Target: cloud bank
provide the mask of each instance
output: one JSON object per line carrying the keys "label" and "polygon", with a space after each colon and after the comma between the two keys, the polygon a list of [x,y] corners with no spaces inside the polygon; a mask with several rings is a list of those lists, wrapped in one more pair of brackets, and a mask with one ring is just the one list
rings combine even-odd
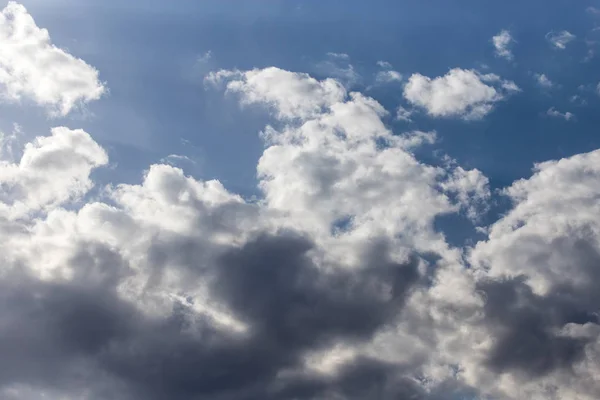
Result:
{"label": "cloud bank", "polygon": [[[165,163],[150,165],[139,184],[112,184],[91,195],[93,171],[108,164],[107,152],[86,131],[59,126],[27,144],[18,160],[6,159],[0,165],[0,398],[12,400],[63,399],[109,400],[216,399],[402,399],[447,400],[460,398],[514,400],[597,399],[600,395],[600,322],[598,317],[600,266],[600,150],[535,165],[532,176],[514,183],[501,191],[513,206],[492,225],[480,228],[486,237],[471,247],[455,248],[435,226],[439,217],[452,215],[478,222],[492,200],[488,179],[479,170],[469,170],[449,161],[438,167],[417,160],[415,150],[436,142],[436,132],[413,131],[394,134],[384,122],[388,112],[375,100],[335,82],[273,67],[246,71],[222,70],[210,74],[206,81],[236,97],[240,104],[261,107],[271,115],[271,123],[259,134],[266,147],[256,167],[262,198],[253,202],[231,192],[218,181],[196,179]],[[405,97],[435,116],[482,116],[515,85],[495,76],[454,69],[448,75],[432,79],[414,74],[407,85]]]}

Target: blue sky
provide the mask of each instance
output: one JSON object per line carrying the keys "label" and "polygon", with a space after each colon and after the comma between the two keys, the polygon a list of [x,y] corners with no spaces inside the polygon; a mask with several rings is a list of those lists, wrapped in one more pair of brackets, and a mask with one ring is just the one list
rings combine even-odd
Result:
{"label": "blue sky", "polygon": [[[378,60],[388,61],[405,76],[418,72],[428,76],[440,76],[452,68],[478,68],[485,63],[492,72],[516,82],[525,90],[510,101],[499,105],[488,119],[474,123],[422,120],[414,124],[421,129],[436,129],[443,139],[442,148],[463,163],[481,169],[501,187],[528,174],[532,163],[596,149],[599,144],[593,128],[597,121],[594,110],[600,100],[591,89],[577,90],[580,85],[595,85],[600,79],[597,59],[584,60],[590,47],[584,41],[600,38],[591,30],[598,24],[598,16],[585,11],[592,1],[577,7],[566,1],[489,4],[471,0],[456,8],[442,1],[427,2],[407,1],[343,2],[259,1],[243,2],[231,8],[230,3],[214,1],[166,3],[162,2],[122,5],[110,1],[62,2],[25,2],[41,25],[49,29],[55,42],[87,60],[101,71],[101,78],[109,83],[110,94],[92,109],[97,118],[85,122],[85,127],[96,127],[106,144],[125,147],[140,154],[134,170],[171,153],[186,153],[179,140],[189,140],[196,148],[188,156],[201,159],[204,173],[227,181],[245,192],[253,192],[254,165],[263,149],[257,136],[266,116],[239,112],[236,104],[223,103],[221,94],[202,90],[202,74],[210,69],[231,68],[248,69],[273,65],[290,70],[312,73],[315,77],[325,77],[330,71],[318,66],[327,60],[327,52],[346,53],[360,77],[354,88],[363,89],[372,83]],[[490,39],[502,29],[509,29],[518,43],[514,48],[515,62],[495,57]],[[579,37],[566,51],[557,51],[547,44],[545,33],[564,29]],[[392,111],[402,100],[399,88],[378,88],[373,95]],[[562,123],[554,119],[541,117],[550,107],[573,112],[578,118],[577,123]],[[533,77],[537,73],[544,73],[561,87],[549,91],[538,90]],[[572,95],[581,95],[589,103],[584,107],[569,103]],[[196,60],[210,50],[212,56],[208,65],[197,66]]]}
{"label": "blue sky", "polygon": [[205,399],[458,399],[600,399],[600,296],[597,291],[600,274],[600,135],[600,1],[533,0],[500,2],[429,0],[320,1],[282,0],[216,1],[19,0],[0,5],[0,137],[0,322],[0,353],[8,353],[0,368],[0,397],[12,400]]}

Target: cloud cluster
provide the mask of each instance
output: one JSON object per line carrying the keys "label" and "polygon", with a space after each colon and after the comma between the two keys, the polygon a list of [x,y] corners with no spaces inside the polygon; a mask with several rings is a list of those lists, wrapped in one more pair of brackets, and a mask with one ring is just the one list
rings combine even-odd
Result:
{"label": "cloud cluster", "polygon": [[39,28],[32,17],[23,6],[12,1],[0,12],[0,98],[6,101],[16,102],[26,99],[45,107],[52,116],[65,116],[75,107],[100,98],[106,89],[98,78],[98,71],[83,61],[69,54],[53,45],[47,30]]}
{"label": "cloud cluster", "polygon": [[[430,165],[416,159],[415,149],[436,142],[436,132],[392,132],[384,122],[387,112],[375,99],[347,90],[338,82],[271,67],[247,71],[223,70],[210,74],[206,81],[224,88],[242,104],[262,107],[272,115],[272,122],[260,134],[266,147],[256,167],[262,198],[253,202],[229,191],[218,180],[200,181],[167,164],[151,165],[138,184],[113,184],[91,196],[93,171],[109,163],[106,152],[87,132],[60,127],[26,145],[19,160],[3,160],[0,169],[0,398],[12,400],[64,399],[73,400],[172,400],[405,399],[430,400],[477,399],[520,400],[597,399],[600,395],[600,321],[598,317],[600,266],[600,150],[536,165],[531,177],[514,183],[502,192],[514,206],[490,227],[480,227],[487,237],[469,249],[452,247],[435,223],[447,215],[479,221],[492,199],[488,180],[479,170],[467,170],[453,162]],[[453,70],[447,76],[428,81],[426,91],[443,115],[462,115],[499,99],[512,83],[471,71]],[[452,105],[439,106],[437,102],[450,97]]]}
{"label": "cloud cluster", "polygon": [[512,81],[503,80],[495,74],[482,74],[474,70],[466,70],[457,68],[449,71],[446,75],[433,78],[427,77],[417,73],[410,77],[404,89],[404,96],[409,102],[426,110],[428,114],[434,117],[459,117],[465,119],[480,119],[489,113],[497,102],[502,100],[511,93],[520,90]]}

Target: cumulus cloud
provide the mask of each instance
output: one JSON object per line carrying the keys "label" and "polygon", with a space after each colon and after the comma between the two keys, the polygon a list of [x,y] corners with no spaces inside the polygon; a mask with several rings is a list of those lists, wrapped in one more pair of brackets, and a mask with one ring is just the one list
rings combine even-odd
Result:
{"label": "cumulus cloud", "polygon": [[503,30],[492,38],[492,42],[494,46],[496,55],[500,57],[504,58],[508,60],[512,60],[513,56],[512,52],[510,48],[514,40],[508,30]]}
{"label": "cumulus cloud", "polygon": [[600,392],[598,384],[585,384],[594,380],[600,369],[597,362],[599,346],[598,292],[593,288],[598,280],[599,245],[598,226],[593,216],[597,208],[598,184],[600,152],[596,151],[560,160],[546,162],[536,165],[532,178],[518,181],[504,191],[515,206],[506,216],[492,225],[488,240],[477,245],[471,255],[473,263],[487,279],[497,278],[495,283],[481,286],[488,294],[488,307],[495,307],[490,295],[506,302],[507,308],[492,312],[496,321],[491,330],[501,335],[489,361],[496,371],[518,370],[533,380],[522,379],[519,388],[507,386],[505,391],[515,393],[520,390],[523,395],[541,399],[548,386],[553,386],[551,398],[595,398]]}
{"label": "cumulus cloud", "polygon": [[331,79],[319,81],[305,74],[298,74],[272,67],[265,69],[258,69],[244,72],[223,70],[211,73],[205,78],[209,82],[216,83],[226,81],[227,91],[241,93],[244,104],[266,103],[272,106],[278,117],[287,119],[304,118],[319,115],[323,109],[338,102],[346,96],[346,90],[338,81]]}
{"label": "cumulus cloud", "polygon": [[556,118],[561,118],[567,121],[573,120],[576,116],[570,112],[567,112],[563,113],[557,110],[553,107],[551,107],[546,113],[548,116]]}
{"label": "cumulus cloud", "polygon": [[564,50],[568,44],[576,38],[575,35],[565,30],[558,32],[552,31],[546,34],[546,38],[552,46],[553,46],[557,49]]}
{"label": "cumulus cloud", "polygon": [[32,142],[27,144],[18,163],[0,160],[0,186],[3,190],[0,194],[0,214],[11,219],[22,217],[27,214],[59,205],[68,200],[75,200],[87,192],[93,186],[89,176],[92,169],[106,164],[108,160],[106,153],[84,130],[72,130],[62,127],[52,129],[52,135],[47,137],[38,137]]}
{"label": "cumulus cloud", "polygon": [[[60,128],[26,146],[19,164],[5,162],[1,167],[4,182],[20,182],[2,200],[0,252],[4,260],[0,282],[0,347],[11,372],[0,377],[0,395],[17,400],[53,395],[86,398],[162,399],[217,398],[225,399],[408,398],[436,400],[468,396],[518,400],[524,392],[534,400],[548,399],[547,387],[554,385],[555,398],[595,399],[600,390],[593,382],[600,332],[594,316],[597,249],[595,210],[597,153],[537,165],[533,178],[517,182],[504,191],[516,204],[511,212],[490,227],[488,240],[476,244],[465,261],[462,250],[449,246],[433,224],[439,216],[464,212],[475,221],[485,212],[491,197],[488,179],[478,170],[467,170],[452,162],[442,168],[425,164],[414,158],[413,149],[436,141],[435,132],[392,133],[381,120],[386,111],[374,100],[357,93],[347,93],[331,82],[315,80],[308,75],[270,68],[265,70],[220,72],[217,78],[243,102],[265,106],[282,125],[266,127],[261,136],[267,145],[257,167],[263,200],[249,203],[216,181],[199,181],[166,164],[152,165],[139,184],[111,185],[94,201],[72,203],[90,188],[90,171],[107,163],[106,154],[87,133]],[[29,171],[14,179],[17,167],[44,168],[45,176]],[[17,215],[10,204],[24,203]]]}
{"label": "cumulus cloud", "polygon": [[459,117],[465,119],[481,119],[491,111],[496,103],[504,99],[508,94],[520,90],[513,81],[503,80],[495,74],[481,74],[474,70],[465,70],[456,68],[449,71],[446,75],[434,78],[427,77],[417,73],[410,77],[404,89],[404,96],[410,103],[423,108],[433,117]]}
{"label": "cumulus cloud", "polygon": [[[245,104],[260,107],[271,113],[272,122],[259,134],[266,147],[256,167],[262,198],[249,202],[216,180],[199,180],[164,162],[148,167],[139,183],[111,184],[92,196],[93,170],[109,163],[105,150],[85,131],[59,127],[25,145],[18,160],[3,159],[0,168],[0,397],[12,400],[55,398],[96,400],[283,399],[397,399],[446,400],[462,398],[492,398],[502,400],[597,399],[599,395],[600,322],[598,318],[600,243],[599,207],[600,151],[536,165],[532,177],[515,182],[501,192],[514,204],[499,220],[482,230],[487,236],[471,248],[453,248],[435,225],[441,216],[456,216],[478,221],[493,200],[488,179],[481,171],[464,169],[454,161],[431,166],[415,157],[416,148],[436,142],[436,132],[392,132],[384,122],[387,112],[377,101],[357,92],[348,92],[338,82],[271,67],[249,71],[221,70],[206,77]],[[500,93],[514,85],[495,76],[472,73],[479,83]]]}
{"label": "cumulus cloud", "polygon": [[[458,211],[461,206],[439,186],[456,174],[417,162],[410,150],[435,139],[435,135],[421,132],[395,136],[381,122],[385,111],[378,103],[357,93],[345,94],[337,84],[282,70],[271,69],[227,74],[227,86],[245,102],[256,102],[279,110],[273,115],[286,123],[280,132],[268,126],[262,135],[267,147],[257,167],[265,200],[261,204],[248,203],[215,181],[197,181],[171,165],[151,165],[141,184],[110,186],[97,201],[73,203],[91,188],[90,170],[108,163],[105,151],[85,132],[61,127],[25,146],[20,163],[4,162],[0,168],[4,192],[1,223],[3,264],[1,313],[7,324],[0,327],[0,345],[12,372],[0,379],[1,394],[17,398],[41,392],[96,398],[107,396],[129,398],[313,398],[327,396],[361,397],[374,392],[372,373],[385,381],[387,397],[406,395],[435,399],[436,390],[418,384],[408,366],[387,360],[370,343],[381,332],[393,325],[415,290],[427,287],[426,260],[417,254],[435,252],[455,260],[459,256],[432,227],[435,216]],[[333,371],[308,360],[339,346],[351,346],[353,355]],[[359,388],[353,386],[358,379],[365,383]]]}
{"label": "cumulus cloud", "polygon": [[98,79],[98,71],[83,61],[71,55],[52,44],[48,31],[37,26],[34,20],[23,6],[11,1],[0,13],[0,96],[8,101],[30,100],[48,109],[51,115],[64,116],[77,106],[100,98],[105,91],[105,87]]}

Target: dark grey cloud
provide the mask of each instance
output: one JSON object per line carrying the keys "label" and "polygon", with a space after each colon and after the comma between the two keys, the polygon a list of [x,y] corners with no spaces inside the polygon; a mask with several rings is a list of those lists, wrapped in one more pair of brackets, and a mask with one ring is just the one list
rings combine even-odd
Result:
{"label": "dark grey cloud", "polygon": [[[276,235],[263,235],[241,247],[224,251],[211,268],[197,268],[198,278],[209,280],[213,297],[250,327],[247,333],[238,334],[218,329],[182,304],[177,304],[167,318],[147,317],[117,293],[117,287],[128,274],[128,268],[119,255],[102,246],[82,245],[79,253],[72,260],[76,272],[73,280],[45,282],[24,274],[11,274],[0,278],[0,388],[18,384],[75,393],[92,392],[91,399],[233,399],[402,398],[427,399],[420,385],[398,375],[399,366],[366,359],[355,360],[335,377],[325,377],[302,369],[303,355],[336,343],[365,341],[400,315],[406,294],[421,282],[417,257],[402,265],[389,261],[384,246],[376,248],[365,256],[365,268],[355,271],[338,270],[322,271],[315,266],[307,255],[313,244],[305,238],[292,233]],[[175,244],[174,249],[191,248]]]}
{"label": "dark grey cloud", "polygon": [[[406,264],[393,263],[388,256],[390,250],[385,240],[374,244],[364,255],[364,268],[357,270],[319,269],[308,255],[314,244],[306,238],[290,231],[275,235],[261,235],[239,247],[224,248],[212,265],[193,265],[193,258],[200,255],[191,240],[162,241],[151,253],[159,273],[166,258],[185,260],[190,286],[200,281],[209,283],[211,297],[248,327],[247,332],[238,333],[215,326],[213,321],[194,312],[187,304],[175,303],[170,313],[162,317],[149,317],[119,295],[117,288],[131,271],[120,256],[106,247],[82,243],[76,256],[71,259],[76,274],[68,281],[43,281],[23,273],[11,273],[0,278],[0,389],[16,385],[44,388],[95,400],[124,399],[202,399],[390,399],[445,400],[476,392],[450,380],[426,391],[416,366],[396,364],[360,356],[341,366],[337,374],[325,375],[304,368],[304,358],[309,352],[328,349],[334,344],[362,344],[401,317],[406,297],[412,290],[430,285],[430,277],[419,274],[420,258],[413,256]],[[496,374],[513,370],[536,379],[558,369],[568,370],[581,358],[588,339],[560,336],[557,330],[569,322],[581,324],[595,321],[594,311],[600,297],[593,290],[566,284],[557,286],[545,296],[536,295],[524,277],[482,280],[476,288],[485,296],[484,322],[496,340],[487,360],[487,367]],[[585,241],[574,241],[568,245],[577,249],[577,262],[592,272],[600,257]]]}
{"label": "dark grey cloud", "polygon": [[[556,285],[544,296],[535,294],[527,282],[527,276],[483,281],[479,283],[478,288],[484,295],[486,300],[485,310],[487,323],[492,331],[496,341],[488,360],[488,367],[497,372],[517,370],[531,377],[539,377],[558,369],[569,369],[583,357],[585,347],[589,339],[577,338],[561,335],[559,330],[568,323],[583,324],[597,321],[596,313],[600,297],[591,284],[585,287],[563,284]],[[573,244],[578,251],[573,253],[573,260],[582,271],[593,265],[600,266],[600,258],[586,242],[579,240]]]}

